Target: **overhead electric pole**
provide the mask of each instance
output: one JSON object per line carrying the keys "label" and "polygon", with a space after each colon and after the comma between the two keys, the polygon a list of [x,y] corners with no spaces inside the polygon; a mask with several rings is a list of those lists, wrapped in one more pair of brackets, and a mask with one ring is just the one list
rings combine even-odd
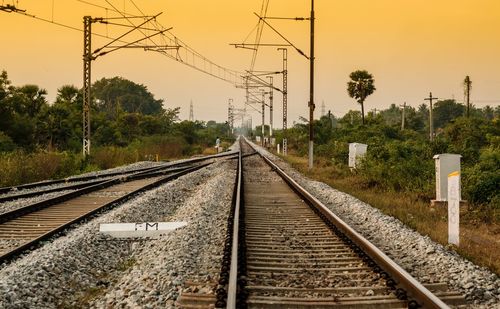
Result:
{"label": "overhead electric pole", "polygon": [[265,123],[265,91],[262,90],[262,112],[261,110],[262,118],[262,124],[261,131],[262,135],[262,139],[261,143],[263,147],[264,146],[265,128],[264,129]]}
{"label": "overhead electric pole", "polygon": [[283,72],[282,70],[283,78],[283,87],[282,91],[283,101],[283,146],[282,144],[283,155],[286,156],[287,154],[287,80],[288,76],[287,65],[287,51],[289,51],[285,48],[278,48],[278,50],[282,50],[283,54]]}
{"label": "overhead electric pole", "polygon": [[309,110],[309,169],[313,169],[313,135],[314,111],[315,107],[314,100],[314,22],[315,18],[314,13],[314,0],[311,0],[310,30],[310,54],[309,58],[310,62],[310,87]]}
{"label": "overhead electric pole", "polygon": [[231,134],[233,133],[234,125],[234,107],[232,103],[233,103],[233,99],[231,98],[229,98],[228,107],[228,126],[229,124]]}
{"label": "overhead electric pole", "polygon": [[[118,41],[128,34],[140,28],[145,24],[151,21],[162,13],[152,16],[144,16],[145,20],[141,24],[133,26],[131,30],[129,30],[117,38],[112,40],[103,46],[93,51],[91,49],[91,38],[92,34],[91,29],[91,24],[95,22],[108,23],[107,18],[93,18],[90,16],[84,16],[84,25],[83,29],[84,39],[83,68],[83,156],[85,157],[90,154],[90,145],[91,129],[90,122],[91,88],[91,62],[99,57],[122,48],[143,48],[146,50],[153,50],[156,48],[163,48],[165,50],[172,47],[157,45],[151,46],[138,44],[141,40],[146,40],[172,29],[157,30],[154,34],[148,35],[138,40],[118,46],[112,46],[112,44]],[[178,46],[174,46],[174,48],[178,48]]]}
{"label": "overhead electric pole", "polygon": [[269,137],[271,138],[273,135],[273,90],[274,92],[273,85],[273,77],[271,76],[267,76],[268,79],[269,77],[269,98],[270,102],[269,106],[270,110],[270,126]]}
{"label": "overhead electric pole", "polygon": [[430,98],[426,98],[423,100],[427,100],[430,102],[429,115],[429,121],[430,141],[433,141],[434,139],[434,134],[433,115],[433,100],[437,100],[438,98],[432,96],[432,92],[430,92],[429,97]]}
{"label": "overhead electric pole", "polygon": [[91,61],[93,60],[91,46],[91,28],[92,18],[89,16],[84,16],[84,41],[83,64],[83,156],[85,157],[90,154],[90,111],[91,89]]}
{"label": "overhead electric pole", "polygon": [[194,116],[193,103],[191,99],[190,104],[189,120],[189,121],[194,122]]}
{"label": "overhead electric pole", "polygon": [[466,101],[466,117],[469,118],[470,114],[470,99],[471,81],[468,75],[465,79],[464,82],[465,91]]}
{"label": "overhead electric pole", "polygon": [[405,128],[405,115],[406,103],[405,101],[403,105],[399,105],[402,107],[402,119],[401,130],[404,130]]}

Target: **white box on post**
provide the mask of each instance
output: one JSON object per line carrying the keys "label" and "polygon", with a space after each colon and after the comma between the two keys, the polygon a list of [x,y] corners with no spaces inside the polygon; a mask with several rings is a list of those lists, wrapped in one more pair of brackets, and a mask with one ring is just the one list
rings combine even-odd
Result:
{"label": "white box on post", "polygon": [[[436,201],[447,201],[448,187],[448,175],[453,172],[461,173],[460,164],[461,155],[457,154],[450,154],[446,153],[444,154],[438,154],[433,157],[435,159],[436,175]],[[459,200],[461,197],[459,195]]]}
{"label": "white box on post", "polygon": [[359,162],[360,158],[364,157],[367,151],[367,149],[368,145],[359,143],[350,143],[349,146],[349,157],[348,166],[351,168],[356,168],[356,166]]}

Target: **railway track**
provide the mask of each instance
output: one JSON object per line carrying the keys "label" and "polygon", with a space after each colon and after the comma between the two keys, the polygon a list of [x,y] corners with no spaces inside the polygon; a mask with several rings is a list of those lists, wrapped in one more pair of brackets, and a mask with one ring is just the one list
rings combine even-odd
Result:
{"label": "railway track", "polygon": [[40,196],[45,194],[67,190],[75,190],[101,183],[114,177],[117,177],[131,175],[139,173],[144,173],[158,171],[168,168],[178,167],[217,158],[235,155],[235,152],[228,152],[226,153],[212,155],[189,159],[178,162],[172,162],[161,164],[157,166],[142,168],[138,168],[130,170],[87,176],[83,176],[71,177],[62,179],[50,180],[8,187],[4,187],[0,188],[0,203],[17,200],[19,199]]}
{"label": "railway track", "polygon": [[34,246],[74,224],[99,212],[114,206],[137,194],[202,168],[213,162],[197,164],[208,159],[213,159],[235,155],[234,151],[222,155],[210,156],[188,160],[178,163],[128,174],[121,174],[108,180],[94,181],[89,185],[75,191],[4,213],[0,215],[0,263],[13,258],[26,250]]}
{"label": "railway track", "polygon": [[242,155],[240,181],[236,181],[232,221],[228,226],[230,233],[226,239],[226,246],[216,295],[202,295],[194,293],[184,293],[177,304],[182,308],[199,308],[212,306],[218,308],[430,308],[446,308],[450,305],[463,305],[466,298],[455,292],[450,292],[445,284],[421,284],[360,235],[354,231],[270,161],[259,156],[248,156],[256,151],[247,144],[241,141]]}

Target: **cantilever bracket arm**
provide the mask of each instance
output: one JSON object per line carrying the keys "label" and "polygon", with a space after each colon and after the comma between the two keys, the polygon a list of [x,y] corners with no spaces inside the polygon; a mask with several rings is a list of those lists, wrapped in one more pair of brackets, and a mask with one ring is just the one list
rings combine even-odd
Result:
{"label": "cantilever bracket arm", "polygon": [[[138,29],[147,23],[154,19],[161,14],[163,13],[161,12],[157,14],[156,15],[149,18],[140,24],[136,26],[134,26],[134,28],[126,32],[117,38],[111,41],[102,47],[95,50],[94,53],[94,54],[98,53],[104,48],[118,41],[130,33],[137,29]],[[104,18],[95,18],[91,21],[96,22],[103,22]]]}
{"label": "cantilever bracket arm", "polygon": [[[172,29],[172,27],[167,29],[166,29],[145,37],[129,43],[125,44],[126,45],[116,47],[108,51],[103,51],[97,54],[93,55],[93,59],[95,59],[100,56],[102,56],[122,48],[128,48],[134,44],[140,42],[140,41],[148,39],[155,36],[159,34],[163,34],[163,33]],[[101,50],[102,50],[102,48],[98,49]],[[162,46],[157,46],[160,47]]]}
{"label": "cantilever bracket arm", "polygon": [[19,12],[23,13],[27,11],[26,10],[18,9],[16,6],[7,4],[8,5],[0,5],[0,11],[3,11],[8,13],[15,12]]}
{"label": "cantilever bracket arm", "polygon": [[254,11],[254,14],[268,26],[277,34],[291,46],[301,55],[305,57],[305,58],[309,60],[310,58],[301,50],[297,47],[290,41],[286,38],[276,29],[268,22],[262,17],[256,13]]}

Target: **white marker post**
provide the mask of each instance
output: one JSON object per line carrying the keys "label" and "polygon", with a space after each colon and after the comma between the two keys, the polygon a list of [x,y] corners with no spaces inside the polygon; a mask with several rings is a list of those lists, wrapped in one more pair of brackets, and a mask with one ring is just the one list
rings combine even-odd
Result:
{"label": "white marker post", "polygon": [[277,153],[280,154],[280,144],[277,144]]}
{"label": "white marker post", "polygon": [[459,247],[459,214],[460,196],[461,198],[460,189],[460,173],[457,171],[448,174],[448,185],[447,183],[448,191],[447,193],[448,197],[448,243],[453,244]]}

